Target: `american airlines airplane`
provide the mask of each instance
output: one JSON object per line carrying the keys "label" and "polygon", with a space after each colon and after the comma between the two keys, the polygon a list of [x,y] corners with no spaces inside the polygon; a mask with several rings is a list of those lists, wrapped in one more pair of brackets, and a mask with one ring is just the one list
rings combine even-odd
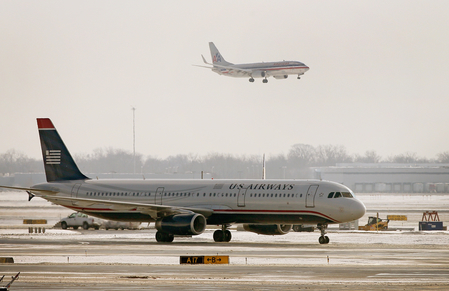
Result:
{"label": "american airlines airplane", "polygon": [[296,61],[263,62],[259,63],[237,64],[230,63],[225,60],[216,47],[213,42],[209,43],[212,60],[213,63],[208,63],[202,54],[203,62],[213,67],[199,66],[212,69],[212,71],[221,75],[235,77],[249,77],[249,82],[254,82],[254,78],[264,78],[262,83],[267,83],[268,81],[267,77],[273,76],[276,79],[284,79],[288,78],[288,75],[298,75],[298,79],[310,68],[303,63]]}
{"label": "american airlines airplane", "polygon": [[175,236],[186,236],[198,235],[204,232],[207,225],[218,225],[222,227],[215,231],[213,237],[216,242],[230,242],[232,233],[227,228],[232,224],[243,224],[246,230],[265,235],[282,235],[288,233],[293,225],[316,224],[321,233],[319,244],[329,244],[329,238],[325,235],[328,224],[348,222],[361,218],[365,213],[366,209],[363,203],[357,199],[348,187],[334,182],[315,180],[231,180],[168,180],[106,180],[90,179],[81,173],[50,119],[46,118],[37,119],[47,182],[27,188],[0,186],[6,188],[28,191],[30,201],[35,195],[56,204],[100,218],[123,221],[154,222],[157,230],[156,237],[157,242],[172,242]]}

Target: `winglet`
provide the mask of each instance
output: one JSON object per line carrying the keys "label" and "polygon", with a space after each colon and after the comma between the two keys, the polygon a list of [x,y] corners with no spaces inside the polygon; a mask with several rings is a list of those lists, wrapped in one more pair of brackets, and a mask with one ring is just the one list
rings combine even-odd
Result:
{"label": "winglet", "polygon": [[207,65],[212,65],[212,64],[207,62],[203,55],[201,55],[202,58],[204,63],[209,64]]}

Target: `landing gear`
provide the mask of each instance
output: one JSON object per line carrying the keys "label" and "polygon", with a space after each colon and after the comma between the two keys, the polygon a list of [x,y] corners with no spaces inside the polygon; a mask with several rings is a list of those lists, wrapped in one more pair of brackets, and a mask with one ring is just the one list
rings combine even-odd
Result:
{"label": "landing gear", "polygon": [[268,82],[268,79],[264,78],[266,79],[262,79],[264,80],[261,82],[266,83]]}
{"label": "landing gear", "polygon": [[301,79],[299,75],[297,78],[297,79]]}
{"label": "landing gear", "polygon": [[254,82],[254,78],[251,77],[249,80],[249,82]]}
{"label": "landing gear", "polygon": [[159,242],[165,242],[169,243],[173,242],[174,238],[174,235],[169,233],[158,231],[157,230],[156,237],[156,241]]}
{"label": "landing gear", "polygon": [[328,244],[330,240],[328,237],[329,236],[325,236],[327,227],[327,224],[318,224],[317,227],[321,232],[321,235],[319,239],[319,243],[322,244]]}
{"label": "landing gear", "polygon": [[223,225],[222,228],[222,230],[216,230],[213,235],[214,241],[217,242],[227,242],[231,241],[232,236],[230,231],[225,228],[229,227],[227,225]]}

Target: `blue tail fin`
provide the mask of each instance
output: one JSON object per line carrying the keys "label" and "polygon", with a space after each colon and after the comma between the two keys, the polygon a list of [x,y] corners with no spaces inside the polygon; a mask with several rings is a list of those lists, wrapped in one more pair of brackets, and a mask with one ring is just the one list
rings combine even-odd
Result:
{"label": "blue tail fin", "polygon": [[37,120],[41,144],[44,164],[47,182],[70,180],[76,180],[89,179],[81,173],[63,142],[56,129],[49,118],[38,118]]}

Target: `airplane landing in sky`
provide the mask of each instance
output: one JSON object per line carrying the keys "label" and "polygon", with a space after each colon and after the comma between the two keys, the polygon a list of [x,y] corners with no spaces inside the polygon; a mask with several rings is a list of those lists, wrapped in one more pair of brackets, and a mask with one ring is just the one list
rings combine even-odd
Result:
{"label": "airplane landing in sky", "polygon": [[325,235],[328,224],[355,221],[365,214],[366,209],[363,203],[357,199],[349,188],[335,182],[315,180],[257,179],[202,179],[180,180],[164,179],[160,180],[150,179],[113,180],[91,179],[81,173],[53,124],[49,118],[37,118],[47,182],[35,185],[30,188],[6,186],[0,186],[4,188],[27,191],[30,199],[37,196],[59,205],[90,215],[105,219],[121,221],[154,222],[157,230],[156,237],[157,242],[172,242],[175,236],[198,235],[204,232],[207,224],[221,226],[213,235],[215,242],[230,242],[232,233],[227,229],[231,224],[242,224],[245,230],[266,235],[283,235],[289,232],[293,225],[315,224],[321,232],[319,244],[329,244],[329,238]]}
{"label": "airplane landing in sky", "polygon": [[213,67],[199,66],[212,69],[212,71],[221,75],[233,77],[249,77],[249,82],[254,82],[254,78],[263,78],[263,83],[267,83],[270,76],[274,77],[276,79],[284,79],[288,78],[288,75],[297,75],[298,79],[310,68],[303,63],[296,61],[263,62],[258,63],[236,64],[230,63],[225,60],[212,41],[209,43],[212,60],[212,64],[207,62],[203,55],[202,56],[203,62]]}

